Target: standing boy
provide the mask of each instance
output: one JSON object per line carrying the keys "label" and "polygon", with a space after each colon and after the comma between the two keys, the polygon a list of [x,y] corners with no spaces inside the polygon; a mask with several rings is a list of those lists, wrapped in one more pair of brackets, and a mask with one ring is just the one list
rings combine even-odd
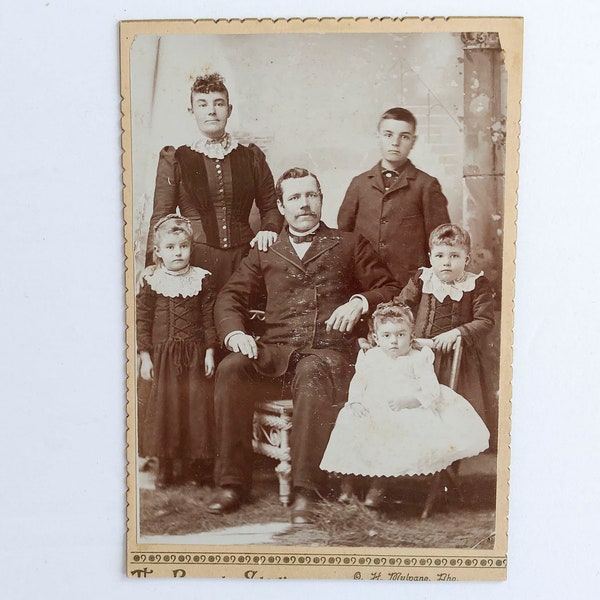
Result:
{"label": "standing boy", "polygon": [[355,231],[367,238],[397,281],[403,285],[407,283],[411,274],[420,267],[428,265],[428,241],[431,231],[441,224],[450,222],[446,199],[437,180],[414,166],[408,157],[416,141],[416,119],[411,112],[403,108],[391,108],[381,116],[378,127],[378,137],[382,158],[373,168],[355,177],[350,184],[338,214],[338,228],[343,231]]}

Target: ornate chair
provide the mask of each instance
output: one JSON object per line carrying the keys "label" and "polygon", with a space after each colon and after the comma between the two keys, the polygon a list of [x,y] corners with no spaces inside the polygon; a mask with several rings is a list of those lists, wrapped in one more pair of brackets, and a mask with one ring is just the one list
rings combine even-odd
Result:
{"label": "ornate chair", "polygon": [[[458,498],[460,502],[464,502],[459,486],[458,475],[458,470],[459,460],[445,469],[436,473],[432,479],[421,516],[422,520],[428,518],[432,512],[436,502],[442,498],[446,499],[446,495],[450,492],[454,493]],[[451,368],[450,379],[447,384],[451,389],[455,390],[462,356],[462,339],[460,335],[455,343]]]}

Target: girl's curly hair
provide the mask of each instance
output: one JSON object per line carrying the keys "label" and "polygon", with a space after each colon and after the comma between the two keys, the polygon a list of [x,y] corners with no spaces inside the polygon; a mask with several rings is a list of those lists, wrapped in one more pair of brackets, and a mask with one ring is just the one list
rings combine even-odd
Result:
{"label": "girl's curly hair", "polygon": [[398,297],[389,302],[380,303],[376,308],[371,317],[371,332],[374,332],[376,324],[392,321],[398,321],[405,322],[412,331],[414,329],[415,321],[413,313],[407,305],[400,301]]}

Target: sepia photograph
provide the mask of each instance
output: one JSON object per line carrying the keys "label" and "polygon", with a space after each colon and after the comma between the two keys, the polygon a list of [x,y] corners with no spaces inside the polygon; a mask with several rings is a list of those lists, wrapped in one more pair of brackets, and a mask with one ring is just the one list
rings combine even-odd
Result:
{"label": "sepia photograph", "polygon": [[[314,556],[296,576],[349,577],[357,555],[348,548],[378,553],[393,566],[420,565],[413,573],[391,570],[390,577],[431,578],[430,567],[451,566],[464,578],[503,578],[505,569],[510,377],[516,187],[516,152],[521,20],[464,20],[449,23],[359,22],[260,24],[122,23],[126,224],[128,270],[130,486],[129,574],[136,577],[152,560],[202,576],[202,561],[231,560],[221,546],[329,551],[323,562],[347,571],[319,569],[320,559]],[[148,550],[164,544],[173,549],[173,557]],[[514,90],[509,111],[508,81]]]}
{"label": "sepia photograph", "polygon": [[598,285],[594,261],[599,222],[597,148],[600,48],[600,2],[493,2],[310,0],[211,3],[128,0],[76,4],[53,0],[6,0],[0,25],[2,161],[2,407],[2,597],[11,600],[39,598],[139,600],[258,597],[289,600],[593,598],[600,582],[600,500],[597,369],[600,363]]}

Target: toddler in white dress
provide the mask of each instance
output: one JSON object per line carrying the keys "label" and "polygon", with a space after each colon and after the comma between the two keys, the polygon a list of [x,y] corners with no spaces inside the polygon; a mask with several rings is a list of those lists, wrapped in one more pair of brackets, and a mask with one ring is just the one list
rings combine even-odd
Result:
{"label": "toddler in white dress", "polygon": [[[339,414],[320,466],[324,470],[350,476],[355,475],[373,477],[364,505],[375,508],[381,504],[385,490],[385,477],[432,474],[445,468],[457,460],[478,454],[488,448],[489,431],[468,401],[446,386],[439,384],[434,371],[434,353],[429,347],[421,347],[414,339],[414,318],[409,308],[396,301],[379,304],[372,317],[372,338],[377,346],[365,352],[361,350],[357,359],[356,372],[350,384],[348,401]],[[344,478],[341,500],[348,500],[352,493],[350,478]]]}

